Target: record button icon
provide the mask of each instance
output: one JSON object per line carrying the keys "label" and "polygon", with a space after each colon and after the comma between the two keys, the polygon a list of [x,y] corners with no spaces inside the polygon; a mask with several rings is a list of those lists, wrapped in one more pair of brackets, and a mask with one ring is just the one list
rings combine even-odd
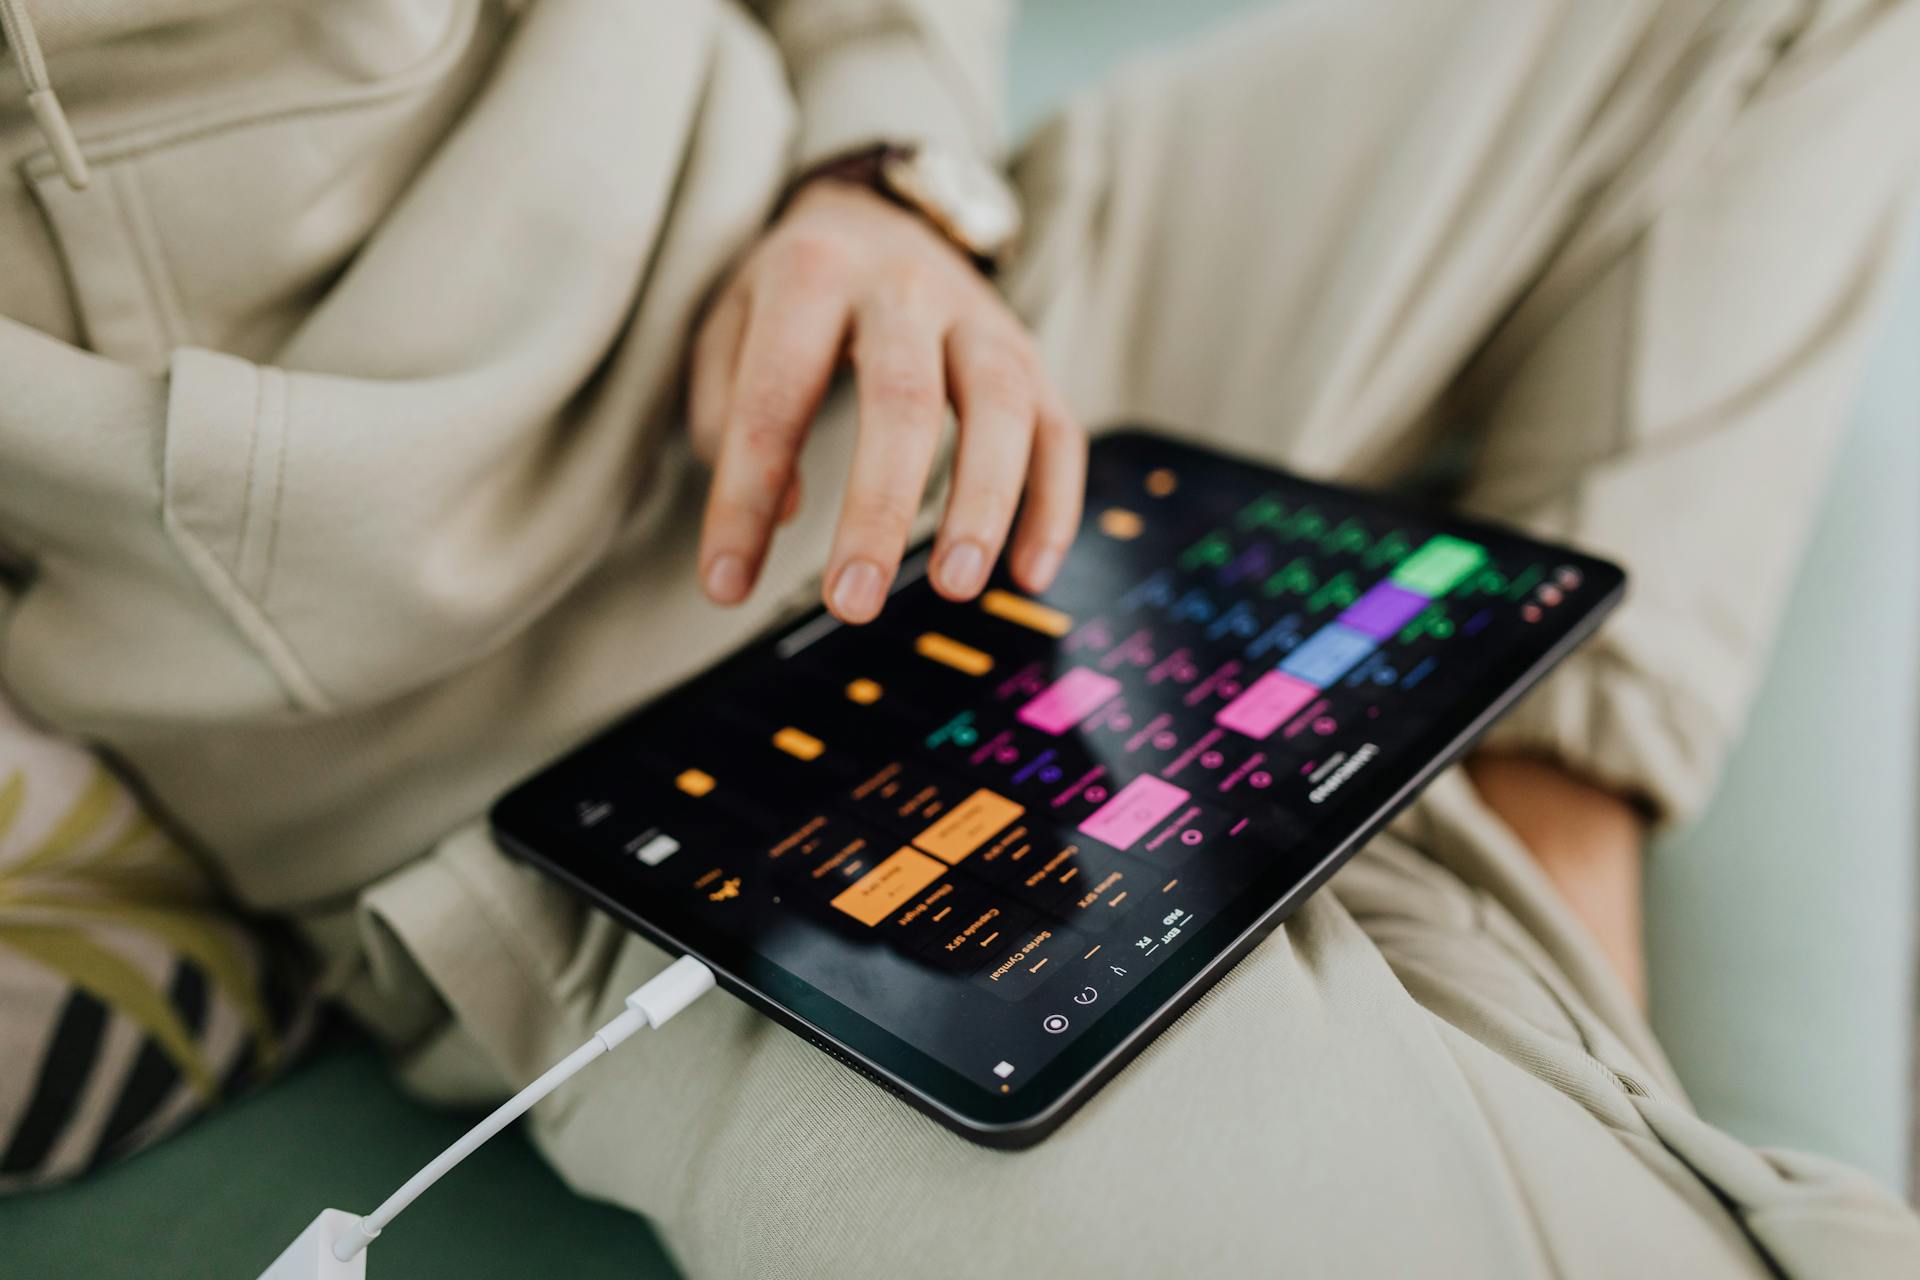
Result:
{"label": "record button icon", "polygon": [[1057,1013],[1048,1015],[1043,1020],[1042,1025],[1044,1030],[1050,1034],[1060,1034],[1067,1030],[1069,1025],[1068,1019],[1063,1015]]}

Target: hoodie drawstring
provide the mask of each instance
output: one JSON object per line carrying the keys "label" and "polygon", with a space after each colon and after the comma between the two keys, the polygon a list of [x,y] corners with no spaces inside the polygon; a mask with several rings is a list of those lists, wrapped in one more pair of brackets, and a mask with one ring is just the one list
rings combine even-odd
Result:
{"label": "hoodie drawstring", "polygon": [[0,30],[21,72],[27,92],[27,103],[36,123],[47,142],[66,181],[75,190],[85,189],[89,181],[89,171],[75,135],[49,79],[45,61],[25,0],[0,0]]}

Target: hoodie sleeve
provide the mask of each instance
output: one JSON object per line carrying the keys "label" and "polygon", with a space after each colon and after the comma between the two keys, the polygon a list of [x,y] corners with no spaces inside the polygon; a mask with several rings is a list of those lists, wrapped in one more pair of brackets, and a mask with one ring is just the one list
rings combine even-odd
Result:
{"label": "hoodie sleeve", "polygon": [[1627,601],[1601,632],[1490,733],[1490,745],[1557,759],[1575,772],[1639,800],[1660,821],[1686,821],[1704,808],[1761,672],[1858,388],[1911,217],[1916,153],[1920,148],[1902,64],[1920,38],[1920,15],[1910,6],[1801,33],[1697,161],[1680,168],[1642,231],[1578,285],[1548,277],[1522,303],[1482,363],[1498,373],[1462,403],[1490,427],[1465,499],[1478,511],[1616,559],[1630,573]]}
{"label": "hoodie sleeve", "polygon": [[1004,0],[756,0],[787,64],[801,118],[792,162],[799,172],[836,155],[877,143],[929,143],[988,158],[997,158],[1000,145],[1002,85],[1010,7]]}

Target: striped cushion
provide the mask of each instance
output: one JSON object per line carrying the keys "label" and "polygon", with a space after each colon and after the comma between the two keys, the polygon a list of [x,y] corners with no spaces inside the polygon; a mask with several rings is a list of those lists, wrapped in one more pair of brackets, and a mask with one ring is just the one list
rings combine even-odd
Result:
{"label": "striped cushion", "polygon": [[146,1145],[221,1098],[262,1078],[281,1065],[312,1023],[312,999],[285,981],[292,968],[220,902],[206,874],[150,818],[127,787],[87,752],[26,727],[0,703],[0,1191],[65,1179]]}

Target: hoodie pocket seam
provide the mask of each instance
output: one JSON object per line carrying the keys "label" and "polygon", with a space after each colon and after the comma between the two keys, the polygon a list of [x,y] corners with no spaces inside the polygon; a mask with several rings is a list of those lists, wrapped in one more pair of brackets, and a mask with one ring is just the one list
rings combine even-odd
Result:
{"label": "hoodie pocket seam", "polygon": [[[163,447],[162,521],[167,533],[203,586],[265,661],[296,708],[311,712],[331,712],[334,703],[266,612],[262,597],[272,572],[284,475],[289,398],[286,373],[215,353],[186,349],[175,355]],[[209,536],[223,530],[233,546],[232,556],[221,556]],[[234,465],[222,465],[225,458],[240,459]]]}
{"label": "hoodie pocket seam", "polygon": [[203,540],[168,511],[165,516],[166,526],[192,568],[245,635],[268,662],[298,708],[312,712],[328,712],[334,709],[333,702],[319,687],[289,645],[246,591],[234,580]]}
{"label": "hoodie pocket seam", "polygon": [[104,165],[104,173],[122,225],[134,249],[134,258],[149,301],[150,312],[161,337],[168,347],[192,344],[197,340],[186,310],[172,260],[161,240],[147,197],[145,184],[136,163]]}
{"label": "hoodie pocket seam", "polygon": [[249,441],[249,454],[245,478],[247,490],[240,526],[240,543],[233,573],[239,585],[264,606],[272,578],[280,528],[290,419],[291,381],[284,371],[269,367],[256,367],[254,372],[258,390],[256,415]]}

